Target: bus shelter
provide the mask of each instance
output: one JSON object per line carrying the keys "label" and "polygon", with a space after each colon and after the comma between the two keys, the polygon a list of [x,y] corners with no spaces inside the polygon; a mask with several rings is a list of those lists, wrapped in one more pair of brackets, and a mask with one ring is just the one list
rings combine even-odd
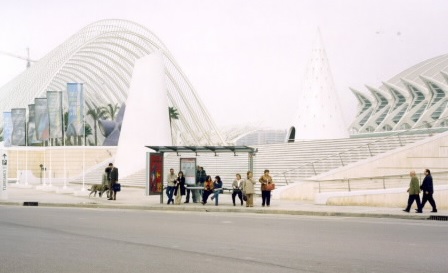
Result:
{"label": "bus shelter", "polygon": [[[235,156],[239,153],[248,153],[248,160],[249,170],[253,172],[253,158],[259,149],[246,146],[145,146],[148,148],[156,152],[148,152],[146,162],[146,195],[153,195],[160,194],[161,202],[163,204],[164,162],[164,153],[175,153],[179,156],[183,153],[192,153],[197,156],[203,153],[214,153],[216,157],[219,153],[233,153]],[[188,171],[185,176],[187,181],[192,180],[196,181],[196,160],[191,158],[182,158],[181,156],[180,161],[181,169]]]}

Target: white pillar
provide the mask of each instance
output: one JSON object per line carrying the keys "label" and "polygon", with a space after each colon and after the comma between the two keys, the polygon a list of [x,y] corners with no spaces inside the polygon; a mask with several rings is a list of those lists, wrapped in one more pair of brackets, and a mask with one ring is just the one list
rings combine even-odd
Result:
{"label": "white pillar", "polygon": [[136,172],[145,169],[146,154],[149,150],[145,146],[153,145],[160,146],[172,145],[170,130],[167,91],[165,69],[161,53],[157,52],[146,56],[136,61],[134,68],[128,95],[126,102],[126,110],[124,116],[114,165],[119,169],[120,178],[123,178]]}

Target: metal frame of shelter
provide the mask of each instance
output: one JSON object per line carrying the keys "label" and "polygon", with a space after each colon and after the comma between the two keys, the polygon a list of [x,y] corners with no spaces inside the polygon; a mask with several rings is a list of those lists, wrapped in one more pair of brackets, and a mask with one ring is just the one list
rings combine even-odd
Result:
{"label": "metal frame of shelter", "polygon": [[[253,158],[259,149],[246,146],[144,146],[153,150],[157,153],[160,153],[162,156],[163,164],[164,166],[164,158],[163,153],[176,153],[179,157],[180,153],[195,153],[197,157],[198,153],[214,153],[216,157],[218,153],[232,153],[236,156],[237,153],[242,153],[247,152],[249,156],[248,155],[249,165],[249,170],[253,173]],[[163,189],[160,194],[160,203],[163,204]]]}
{"label": "metal frame of shelter", "polygon": [[214,153],[216,157],[218,153],[234,153],[235,156],[237,152],[238,153],[242,153],[247,152],[249,155],[249,170],[253,173],[253,157],[258,151],[258,149],[246,146],[145,146],[159,153],[163,153],[172,152],[176,153],[178,155],[183,152],[186,153],[195,153],[197,157],[198,153]]}

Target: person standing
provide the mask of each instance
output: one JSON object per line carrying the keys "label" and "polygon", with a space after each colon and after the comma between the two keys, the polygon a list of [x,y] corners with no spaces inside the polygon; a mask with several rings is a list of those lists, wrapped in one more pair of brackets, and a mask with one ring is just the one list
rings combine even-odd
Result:
{"label": "person standing", "polygon": [[[186,201],[183,203],[189,203],[190,199],[190,195],[191,196],[193,203],[197,203],[197,198],[196,189],[189,189],[189,187],[193,187],[196,186],[196,178],[195,180],[190,182],[191,181],[186,181],[186,189],[185,187],[186,193]],[[194,183],[191,183],[192,182]]]}
{"label": "person standing", "polygon": [[207,175],[204,184],[204,190],[202,196],[202,203],[204,206],[207,202],[208,197],[213,193],[214,185],[214,183],[209,175]]}
{"label": "person standing", "polygon": [[119,176],[118,173],[118,168],[117,168],[111,163],[109,163],[110,170],[109,175],[110,183],[109,196],[108,200],[116,200],[116,195],[117,191],[115,189],[115,185],[118,181]]}
{"label": "person standing", "polygon": [[272,178],[269,174],[269,170],[265,170],[263,175],[260,177],[259,182],[261,183],[262,201],[262,206],[263,208],[266,204],[268,208],[270,205],[271,189],[270,191],[267,187],[267,185],[273,183],[273,179]]}
{"label": "person standing", "polygon": [[167,204],[171,204],[170,203],[174,204],[173,194],[175,189],[175,184],[177,179],[177,175],[174,172],[174,168],[173,170],[171,167],[170,172],[167,177],[167,185],[166,192],[168,199]]}
{"label": "person standing", "polygon": [[[200,187],[204,187],[204,184],[206,180],[207,176],[206,172],[203,168],[202,166],[198,166],[197,171],[196,177],[197,181],[197,185],[196,186]],[[197,190],[197,195],[198,197],[201,196],[202,198],[203,194],[203,190]],[[197,198],[198,199],[199,201],[199,198]]]}
{"label": "person standing", "polygon": [[419,181],[414,170],[410,172],[411,179],[409,188],[407,191],[409,194],[408,203],[407,207],[402,211],[406,212],[410,212],[410,209],[415,200],[416,204],[417,202],[417,213],[422,213],[420,199],[419,193],[420,193]]}
{"label": "person standing", "polygon": [[236,179],[233,181],[232,186],[233,190],[232,195],[233,206],[237,205],[236,204],[235,201],[237,195],[240,200],[241,204],[242,207],[243,203],[242,193],[243,185],[243,181],[240,174],[236,174]]}
{"label": "person standing", "polygon": [[253,179],[253,173],[250,171],[248,171],[247,174],[247,178],[243,183],[243,192],[246,196],[247,198],[246,203],[246,207],[253,207],[253,202],[255,191],[255,187],[256,181],[257,180]]}
{"label": "person standing", "polygon": [[430,170],[429,169],[425,169],[425,177],[420,188],[423,192],[421,207],[421,211],[423,211],[423,207],[424,207],[427,201],[429,202],[432,207],[432,212],[436,213],[437,209],[436,204],[433,198],[433,192],[434,194],[433,185],[433,181]]}
{"label": "person standing", "polygon": [[176,196],[175,203],[176,205],[180,205],[181,203],[182,194],[183,195],[185,195],[185,178],[182,171],[179,171],[178,176],[176,180],[175,185],[174,195]]}

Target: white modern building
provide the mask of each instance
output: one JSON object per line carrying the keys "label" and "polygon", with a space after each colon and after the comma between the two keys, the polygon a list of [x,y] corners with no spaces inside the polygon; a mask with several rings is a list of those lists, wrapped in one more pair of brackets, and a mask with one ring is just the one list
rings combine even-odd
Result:
{"label": "white modern building", "polygon": [[363,92],[357,89],[351,88],[359,102],[359,107],[357,115],[350,127],[351,134],[359,134],[377,132],[386,132],[413,129],[431,128],[438,129],[448,129],[448,111],[447,107],[448,97],[448,55],[442,55],[437,57],[424,61],[398,74],[378,87],[366,85],[367,92]]}
{"label": "white modern building", "polygon": [[[176,145],[221,145],[225,143],[213,120],[191,84],[167,48],[157,36],[145,27],[129,21],[121,20],[102,20],[87,26],[71,37],[10,82],[0,88],[0,107],[2,111],[9,111],[13,108],[26,108],[33,103],[35,98],[44,97],[47,91],[65,91],[68,83],[83,83],[84,93],[87,109],[93,109],[111,104],[121,106],[127,100],[134,68],[136,61],[155,52],[161,53],[165,72],[164,77],[167,103],[168,107],[173,107],[177,110],[178,118],[171,120],[172,126],[172,142]],[[149,126],[159,118],[155,116],[148,116],[141,112],[141,119],[133,121],[143,126]],[[92,124],[93,120],[87,116],[86,122]],[[0,118],[0,127],[3,123],[3,118]]]}

